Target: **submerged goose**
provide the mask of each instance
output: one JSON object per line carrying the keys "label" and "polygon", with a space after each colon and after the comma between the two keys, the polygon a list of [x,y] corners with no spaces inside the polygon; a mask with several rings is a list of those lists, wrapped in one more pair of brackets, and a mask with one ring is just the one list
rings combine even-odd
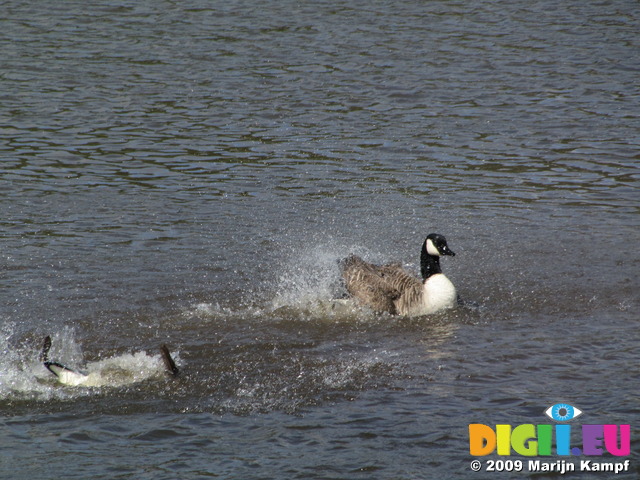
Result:
{"label": "submerged goose", "polygon": [[432,232],[423,242],[421,252],[421,267],[422,281],[407,272],[398,264],[388,264],[380,266],[369,263],[354,255],[347,257],[342,263],[342,271],[347,292],[361,303],[378,312],[385,312],[407,316],[416,316],[430,314],[456,306],[457,300],[456,290],[453,284],[442,272],[438,258],[443,255],[454,256],[455,254],[447,245],[445,237]]}
{"label": "submerged goose", "polygon": [[[109,378],[103,378],[99,373],[95,373],[84,374],[69,368],[62,364],[49,359],[49,354],[52,344],[50,335],[45,338],[42,350],[40,354],[40,359],[46,368],[48,370],[57,377],[58,382],[65,385],[74,386],[79,386],[96,387],[109,385]],[[167,373],[173,376],[177,375],[179,371],[166,345],[162,345],[160,349],[163,362]]]}

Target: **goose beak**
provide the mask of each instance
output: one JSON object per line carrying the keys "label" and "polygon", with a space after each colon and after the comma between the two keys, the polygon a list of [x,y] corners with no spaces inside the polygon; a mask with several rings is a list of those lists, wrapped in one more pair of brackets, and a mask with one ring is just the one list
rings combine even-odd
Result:
{"label": "goose beak", "polygon": [[455,253],[446,245],[441,248],[441,254],[444,255],[451,256],[455,256]]}

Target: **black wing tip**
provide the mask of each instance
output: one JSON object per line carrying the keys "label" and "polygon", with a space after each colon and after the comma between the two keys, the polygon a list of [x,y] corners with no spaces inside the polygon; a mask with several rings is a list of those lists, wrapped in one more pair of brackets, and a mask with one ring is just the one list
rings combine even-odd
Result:
{"label": "black wing tip", "polygon": [[40,361],[44,363],[48,362],[48,355],[52,344],[50,335],[47,335],[44,340],[42,348],[40,355]]}
{"label": "black wing tip", "polygon": [[167,373],[173,376],[178,376],[179,370],[174,361],[167,346],[164,343],[160,348],[161,354]]}

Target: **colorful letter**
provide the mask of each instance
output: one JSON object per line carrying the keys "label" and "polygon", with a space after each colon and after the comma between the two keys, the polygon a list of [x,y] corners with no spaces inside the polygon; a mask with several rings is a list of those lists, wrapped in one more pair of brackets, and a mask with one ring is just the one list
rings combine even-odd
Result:
{"label": "colorful letter", "polygon": [[538,455],[551,455],[552,431],[552,425],[546,424],[537,425],[538,446]]}
{"label": "colorful letter", "polygon": [[511,425],[505,424],[496,425],[497,447],[497,454],[500,455],[509,456],[511,453]]}
{"label": "colorful letter", "polygon": [[514,428],[511,435],[511,445],[518,454],[526,456],[535,456],[538,452],[538,442],[536,441],[535,430],[535,426],[531,424],[523,424]]}
{"label": "colorful letter", "polygon": [[496,446],[496,435],[492,428],[483,424],[469,424],[469,431],[470,454],[474,456],[482,456],[490,454],[493,452]]}
{"label": "colorful letter", "polygon": [[599,456],[603,454],[602,445],[603,447],[603,425],[582,425],[583,445],[583,454],[588,455]]}
{"label": "colorful letter", "polygon": [[620,433],[620,441],[618,447],[617,436],[617,425],[604,425],[604,444],[608,452],[615,456],[625,456],[630,455],[630,425],[619,425]]}
{"label": "colorful letter", "polygon": [[570,442],[571,426],[563,424],[558,424],[555,429],[556,435],[556,451],[558,455],[566,456],[570,455]]}

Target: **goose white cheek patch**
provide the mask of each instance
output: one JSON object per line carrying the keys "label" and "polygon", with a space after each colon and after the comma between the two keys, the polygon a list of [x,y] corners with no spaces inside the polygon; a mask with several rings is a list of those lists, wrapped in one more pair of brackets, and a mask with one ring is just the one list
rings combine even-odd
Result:
{"label": "goose white cheek patch", "polygon": [[427,239],[426,244],[427,253],[434,256],[440,256],[440,253],[433,243],[431,239]]}

